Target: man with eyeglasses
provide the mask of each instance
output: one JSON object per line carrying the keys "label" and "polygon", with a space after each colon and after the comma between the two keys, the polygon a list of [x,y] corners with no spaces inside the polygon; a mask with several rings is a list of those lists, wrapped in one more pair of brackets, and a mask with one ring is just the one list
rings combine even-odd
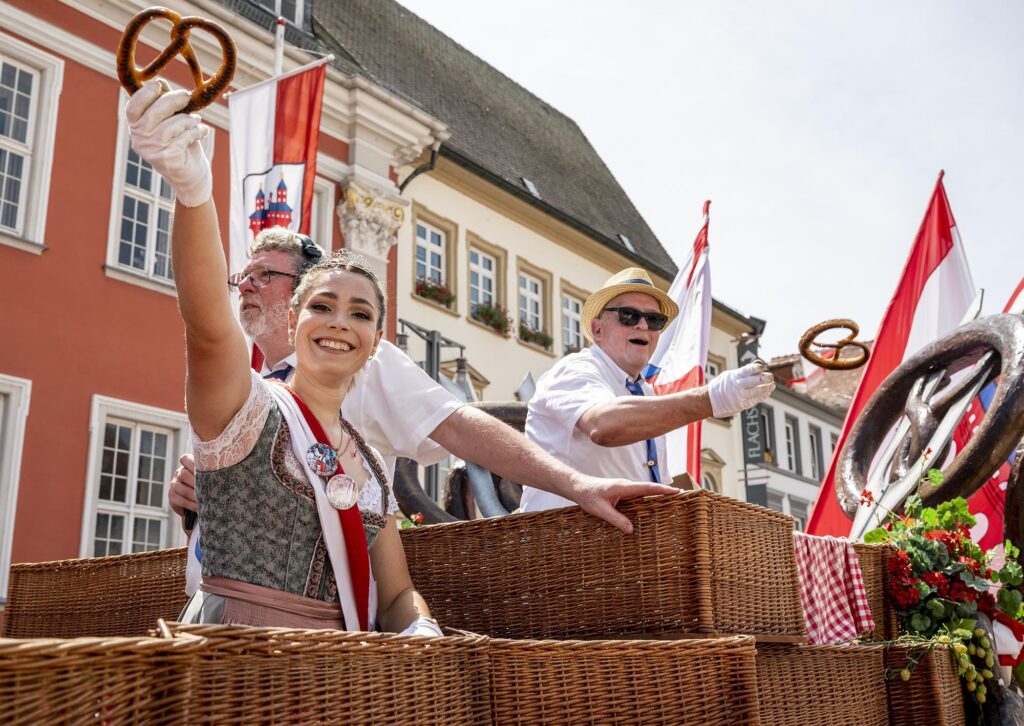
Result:
{"label": "man with eyeglasses", "polygon": [[[344,399],[342,414],[383,456],[392,475],[396,457],[408,457],[424,465],[436,463],[450,453],[514,480],[549,488],[627,533],[633,529],[628,519],[615,509],[618,500],[641,496],[671,493],[671,488],[648,484],[648,478],[631,481],[602,479],[571,470],[508,426],[476,408],[464,406],[428,376],[398,348],[382,340],[375,354]],[[261,231],[250,248],[250,260],[245,269],[229,278],[228,283],[238,294],[240,323],[262,355],[262,375],[287,380],[294,365],[294,350],[288,338],[287,312],[293,291],[305,269],[320,258],[322,250],[307,237],[279,227]],[[173,510],[183,517],[186,530],[191,530],[195,512],[194,464],[190,455],[184,455],[169,488],[169,500]],[[191,575],[190,587],[198,584],[198,575]],[[190,547],[190,562],[196,549],[194,541]]]}
{"label": "man with eyeglasses", "polygon": [[[666,293],[655,287],[645,269],[629,268],[614,275],[584,303],[581,322],[582,331],[594,345],[565,357],[539,379],[535,395],[529,402],[525,435],[559,460],[581,472],[597,476],[667,483],[665,433],[710,416],[729,417],[767,398],[774,389],[774,379],[761,361],[718,375],[709,385],[657,397],[640,374],[654,353],[662,330],[678,315],[678,307]],[[572,505],[571,501],[552,492],[525,485],[521,502],[521,511],[536,511]]]}

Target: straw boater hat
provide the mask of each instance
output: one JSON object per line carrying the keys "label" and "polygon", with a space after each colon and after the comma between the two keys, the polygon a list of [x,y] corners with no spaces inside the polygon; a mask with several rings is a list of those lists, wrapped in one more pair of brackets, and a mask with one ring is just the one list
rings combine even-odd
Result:
{"label": "straw boater hat", "polygon": [[582,315],[581,326],[587,339],[592,340],[591,323],[612,299],[624,293],[639,292],[651,296],[658,302],[660,311],[668,317],[670,324],[678,313],[678,306],[665,292],[654,286],[648,273],[643,268],[631,267],[617,273],[608,279],[602,288],[589,296],[584,305]]}

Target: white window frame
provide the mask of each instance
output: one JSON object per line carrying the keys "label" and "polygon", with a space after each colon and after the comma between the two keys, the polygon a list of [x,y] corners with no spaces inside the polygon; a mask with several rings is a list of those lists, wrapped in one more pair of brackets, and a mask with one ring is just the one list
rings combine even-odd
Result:
{"label": "white window frame", "polygon": [[[425,274],[420,276],[416,267],[418,263],[418,255],[414,255],[414,270],[417,279],[423,278],[440,285],[448,286],[448,257],[450,240],[447,231],[422,219],[416,219],[413,230],[415,250],[422,248],[425,252],[424,268]],[[439,268],[434,267],[431,262],[431,254],[437,254],[430,239],[431,232],[440,236],[440,255],[441,259]],[[421,225],[425,229],[426,239],[421,239],[418,234],[418,229]],[[440,272],[439,278],[432,277],[431,272],[436,269]]]}
{"label": "white window frame", "polygon": [[[767,501],[766,506],[770,509],[777,511],[794,518],[794,529],[803,531],[806,526],[811,510],[811,502],[799,496],[796,496],[787,492],[769,487],[767,491]],[[794,502],[802,506],[805,515],[801,518],[794,516]],[[779,505],[778,509],[772,506],[772,499],[776,499]]]}
{"label": "white window frame", "polygon": [[[183,413],[95,394],[92,399],[89,428],[89,454],[85,486],[85,497],[80,538],[79,557],[91,557],[97,511],[103,508],[99,504],[98,493],[105,426],[108,419],[120,419],[144,425],[169,429],[172,433],[168,445],[168,469],[166,476],[168,483],[180,456],[191,449],[187,416]],[[167,499],[167,487],[164,487],[163,508],[167,515],[165,528],[161,543],[161,548],[185,545],[185,538],[176,516],[170,508]],[[126,536],[130,543],[131,533],[126,530]]]}
{"label": "white window frame", "polygon": [[[499,260],[497,256],[487,252],[472,244],[469,249],[469,296],[470,316],[475,310],[475,303],[473,297],[474,289],[477,293],[478,301],[494,306],[498,304],[498,280]],[[491,289],[488,294],[480,284],[485,278],[491,281]],[[492,263],[490,271],[486,270],[482,263],[484,257]],[[473,279],[474,272],[478,277],[478,284],[474,286]],[[478,261],[474,263],[473,258],[474,254],[478,256]],[[485,295],[489,296],[489,300],[483,300]]]}
{"label": "white window frame", "polygon": [[[305,5],[305,0],[295,0],[296,16],[294,19],[281,15],[281,10],[282,0],[268,0],[264,1],[258,0],[254,0],[255,4],[270,12],[274,13],[276,17],[284,17],[286,21],[299,28],[303,29]],[[268,7],[271,3],[274,7]]]}
{"label": "white window frame", "polygon": [[824,474],[824,468],[822,442],[822,431],[820,427],[813,425],[808,425],[808,432],[809,442],[810,472],[811,478],[820,481]]}
{"label": "white window frame", "polygon": [[29,413],[31,390],[31,380],[0,374],[0,398],[3,402],[0,412],[0,604],[5,602],[7,590],[21,466],[27,417]]}
{"label": "white window frame", "polygon": [[[118,121],[117,142],[112,179],[111,202],[108,231],[107,258],[104,270],[108,277],[133,284],[171,296],[176,296],[176,287],[173,280],[151,274],[152,256],[155,252],[156,216],[161,205],[170,212],[170,226],[168,232],[168,265],[171,251],[170,231],[173,226],[174,200],[159,199],[159,185],[161,177],[156,171],[152,170],[157,191],[152,198],[146,200],[154,209],[149,223],[150,231],[147,239],[146,270],[139,270],[131,266],[122,265],[119,261],[121,220],[123,201],[125,194],[127,160],[130,147],[130,139],[127,124],[121,111],[129,99],[127,93],[122,89],[118,98]],[[202,143],[207,158],[212,162],[214,157],[214,144],[215,132],[213,127]]]}
{"label": "white window frame", "polygon": [[[19,204],[17,228],[13,230],[0,229],[0,243],[40,255],[46,248],[44,238],[54,151],[59,100],[63,83],[64,61],[46,53],[5,33],[0,33],[0,60],[28,68],[35,73],[38,87],[34,93],[28,133],[25,173],[22,184],[22,194]],[[5,148],[12,148],[12,144],[4,143]]]}
{"label": "white window frame", "polygon": [[705,382],[709,382],[721,374],[721,368],[719,362],[709,358],[705,365]]}
{"label": "white window frame", "polygon": [[786,461],[786,469],[795,473],[797,470],[797,444],[796,440],[797,432],[795,421],[787,416],[784,419],[784,434]]}
{"label": "white window frame", "polygon": [[[523,270],[519,270],[517,285],[518,293],[517,297],[518,305],[518,322],[534,330],[543,331],[546,317],[544,308],[545,288],[544,281]],[[524,299],[527,309],[532,301],[536,306],[536,325],[531,325],[531,318],[534,314],[524,308]],[[529,290],[530,281],[538,285],[535,293]],[[525,287],[523,282],[527,283]]]}
{"label": "white window frame", "polygon": [[[560,308],[562,328],[562,353],[566,355],[571,347],[581,351],[585,344],[582,325],[582,314],[584,301],[573,295],[562,292]],[[578,310],[574,310],[572,303],[577,303]],[[566,302],[570,303],[567,308]]]}
{"label": "white window frame", "polygon": [[329,253],[333,250],[333,218],[335,185],[330,181],[319,176],[315,178],[311,214],[310,235],[312,239]]}

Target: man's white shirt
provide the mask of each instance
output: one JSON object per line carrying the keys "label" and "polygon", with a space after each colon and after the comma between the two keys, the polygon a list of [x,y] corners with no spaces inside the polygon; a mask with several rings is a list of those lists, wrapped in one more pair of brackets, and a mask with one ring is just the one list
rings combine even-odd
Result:
{"label": "man's white shirt", "polygon": [[[607,447],[593,443],[587,435],[575,425],[592,406],[623,396],[631,396],[625,384],[630,377],[596,344],[579,352],[565,357],[539,379],[536,392],[529,402],[526,429],[527,438],[570,467],[582,473],[603,477],[622,478],[642,482],[650,481],[650,469],[647,465],[647,451],[646,440],[623,446]],[[521,503],[521,511],[535,511],[575,505],[569,499],[524,485]],[[660,472],[664,472],[666,439],[662,436],[655,439]],[[655,395],[647,382],[640,382],[645,395]]]}
{"label": "man's white shirt", "polygon": [[[397,457],[410,458],[425,466],[440,462],[448,453],[428,435],[462,404],[430,377],[402,351],[387,341],[382,340],[373,359],[356,375],[353,386],[342,401],[341,414],[384,458],[389,477],[393,477]],[[295,366],[296,358],[294,352],[270,369],[265,364],[261,373],[264,377],[274,371]]]}

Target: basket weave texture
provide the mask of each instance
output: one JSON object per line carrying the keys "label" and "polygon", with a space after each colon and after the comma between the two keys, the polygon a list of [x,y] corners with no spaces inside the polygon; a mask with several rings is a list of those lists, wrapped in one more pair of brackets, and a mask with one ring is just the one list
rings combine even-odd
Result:
{"label": "basket weave texture", "polygon": [[757,648],[757,670],[761,722],[774,726],[888,726],[887,698],[882,646],[868,646],[759,644]]}
{"label": "basket weave texture", "polygon": [[666,641],[635,640],[619,641],[540,641],[495,639],[490,641],[492,724],[692,724],[739,726],[767,723],[758,720],[754,639],[750,637]]}
{"label": "basket weave texture", "polygon": [[900,636],[897,613],[888,594],[888,583],[887,562],[895,551],[894,547],[884,544],[876,544],[854,543],[854,548],[857,553],[869,606],[876,627],[874,631],[861,635],[865,639],[874,641],[893,640]]}
{"label": "basket weave texture", "polygon": [[489,721],[488,647],[484,637],[409,637],[330,630],[299,630],[216,625],[170,625],[170,634],[176,638],[199,638],[203,643],[194,661],[187,717],[189,724],[321,723],[326,724],[480,724]]}
{"label": "basket weave texture", "polygon": [[5,609],[2,636],[10,638],[73,638],[85,636],[144,636],[158,619],[176,620],[185,603],[184,578],[186,562],[186,548],[175,548],[128,555],[15,565],[11,567],[7,603]]}
{"label": "basket weave texture", "polygon": [[916,726],[923,723],[932,726],[965,726],[965,708],[962,685],[951,649],[941,645],[896,645],[887,649],[885,659],[887,669],[893,674],[907,667],[911,653],[919,660],[908,681],[903,681],[897,676],[888,680],[890,719],[891,726]]}
{"label": "basket weave texture", "polygon": [[0,710],[5,724],[16,725],[101,723],[110,726],[133,724],[184,723],[190,692],[190,667],[199,642],[180,640],[171,641],[154,638],[78,638],[69,640],[51,639],[14,640],[0,638]]}
{"label": "basket weave texture", "polygon": [[634,533],[628,537],[576,507],[403,530],[402,537],[412,579],[442,626],[505,638],[578,638],[667,633],[770,635],[796,641],[805,639],[792,540],[792,519],[782,514],[700,490],[624,503],[621,510],[634,524]]}

